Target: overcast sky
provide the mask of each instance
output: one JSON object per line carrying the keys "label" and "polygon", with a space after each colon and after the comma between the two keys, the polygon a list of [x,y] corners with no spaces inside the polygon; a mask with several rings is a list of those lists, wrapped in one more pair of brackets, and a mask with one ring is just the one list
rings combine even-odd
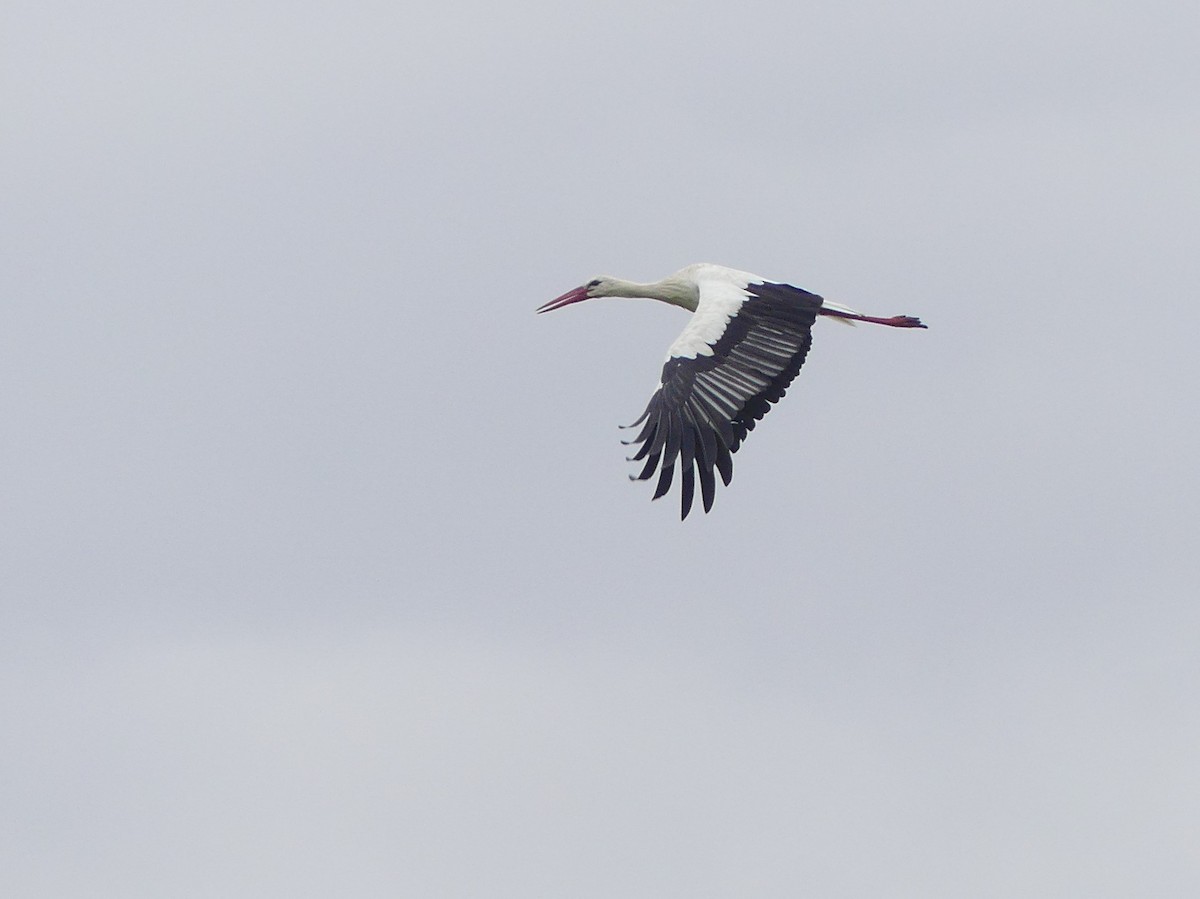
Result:
{"label": "overcast sky", "polygon": [[[1179,1],[657,4],[153,3],[6,3],[0,17],[0,894],[17,897],[820,897],[1197,896],[1200,892],[1200,372],[1195,347],[1200,321],[1200,7]],[[630,485],[617,427],[640,414],[685,314],[661,304],[609,299],[535,317],[536,306],[599,273],[652,281],[700,260],[763,273],[876,315],[919,314],[928,332],[817,323],[813,349],[795,386],[748,440],[712,513],[678,521],[678,497],[651,504],[649,484]]]}

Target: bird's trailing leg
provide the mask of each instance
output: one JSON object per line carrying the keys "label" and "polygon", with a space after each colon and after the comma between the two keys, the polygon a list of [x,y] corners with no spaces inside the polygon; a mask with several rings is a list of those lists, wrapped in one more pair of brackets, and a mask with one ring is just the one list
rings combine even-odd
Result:
{"label": "bird's trailing leg", "polygon": [[843,307],[833,307],[827,303],[817,310],[819,315],[828,316],[847,321],[860,321],[896,327],[909,328],[928,328],[916,317],[902,315],[885,318],[865,315]]}

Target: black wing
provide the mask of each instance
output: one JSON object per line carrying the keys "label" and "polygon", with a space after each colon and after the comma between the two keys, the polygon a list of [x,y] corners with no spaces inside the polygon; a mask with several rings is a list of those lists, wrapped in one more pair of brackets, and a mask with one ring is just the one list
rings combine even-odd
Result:
{"label": "black wing", "polygon": [[823,298],[787,284],[764,283],[745,286],[749,297],[728,321],[722,335],[712,345],[713,355],[669,359],[664,366],[659,387],[641,417],[628,427],[644,425],[632,444],[642,444],[630,461],[646,459],[643,470],[632,480],[646,480],[660,470],[654,500],[664,495],[671,486],[677,459],[681,459],[682,517],[686,518],[692,506],[695,486],[693,467],[699,476],[704,512],[711,510],[715,491],[714,467],[727,487],[732,479],[732,455],[755,425],[783,395],[803,365],[811,343],[811,330]]}

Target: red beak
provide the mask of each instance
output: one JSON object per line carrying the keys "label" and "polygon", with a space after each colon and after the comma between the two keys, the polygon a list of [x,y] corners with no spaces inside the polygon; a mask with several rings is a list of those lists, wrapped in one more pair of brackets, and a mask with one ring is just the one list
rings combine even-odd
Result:
{"label": "red beak", "polygon": [[551,311],[562,308],[568,305],[588,299],[587,290],[587,286],[580,286],[569,291],[543,305],[535,311],[540,314],[544,312]]}

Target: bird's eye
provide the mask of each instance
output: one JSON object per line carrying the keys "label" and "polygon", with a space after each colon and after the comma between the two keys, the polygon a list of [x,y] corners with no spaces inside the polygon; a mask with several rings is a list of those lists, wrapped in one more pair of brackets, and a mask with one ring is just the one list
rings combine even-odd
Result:
{"label": "bird's eye", "polygon": [[598,279],[594,279],[587,284],[587,288],[593,288],[597,286],[601,283]]}

